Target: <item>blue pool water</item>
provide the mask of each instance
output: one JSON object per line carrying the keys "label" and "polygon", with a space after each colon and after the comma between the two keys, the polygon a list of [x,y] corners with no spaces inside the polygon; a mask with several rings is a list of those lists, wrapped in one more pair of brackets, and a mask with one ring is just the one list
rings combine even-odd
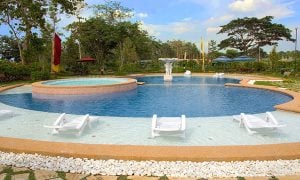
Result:
{"label": "blue pool water", "polygon": [[46,81],[42,83],[42,84],[54,86],[88,86],[99,85],[103,85],[116,84],[128,81],[128,79],[126,78],[75,78],[77,79],[72,79],[54,80]]}
{"label": "blue pool water", "polygon": [[189,117],[202,117],[221,116],[238,114],[242,112],[254,114],[274,110],[273,105],[280,104],[289,101],[292,97],[278,93],[270,91],[255,89],[223,86],[226,83],[236,83],[240,80],[223,78],[219,79],[208,77],[194,77],[190,78],[182,77],[174,77],[172,83],[165,83],[162,76],[158,77],[147,77],[139,78],[138,81],[142,81],[146,84],[137,88],[137,89],[125,92],[107,95],[79,96],[56,96],[51,99],[42,97],[33,97],[31,93],[7,94],[0,94],[0,102],[17,107],[39,111],[76,114],[87,114],[103,116],[136,117],[150,117],[154,114],[161,116],[177,116],[184,114]]}

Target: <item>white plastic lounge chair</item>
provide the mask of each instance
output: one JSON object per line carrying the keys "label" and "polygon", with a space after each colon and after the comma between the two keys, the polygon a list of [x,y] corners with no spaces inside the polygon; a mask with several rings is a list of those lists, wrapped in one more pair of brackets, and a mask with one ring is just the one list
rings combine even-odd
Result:
{"label": "white plastic lounge chair", "polygon": [[184,77],[191,77],[191,71],[187,70],[186,70],[184,74]]}
{"label": "white plastic lounge chair", "polygon": [[66,114],[64,113],[63,112],[54,123],[52,126],[50,126],[44,125],[44,127],[53,129],[52,134],[58,134],[61,132],[68,132],[75,133],[79,137],[87,125],[89,125],[89,115],[87,114],[83,116],[72,119],[66,119]]}
{"label": "white plastic lounge chair", "polygon": [[0,110],[0,118],[2,119],[6,117],[12,117],[13,115],[13,111],[9,110]]}
{"label": "white plastic lounge chair", "polygon": [[218,78],[223,78],[224,77],[224,73],[215,73],[213,76],[213,77]]}
{"label": "white plastic lounge chair", "polygon": [[157,118],[157,116],[158,115],[154,114],[152,120],[152,126],[151,133],[153,138],[157,136],[160,136],[162,132],[163,133],[166,135],[177,135],[179,134],[184,136],[182,137],[185,137],[186,119],[185,115],[183,115],[180,117],[163,117]]}
{"label": "white plastic lounge chair", "polygon": [[240,123],[240,127],[245,127],[248,132],[248,133],[253,134],[258,132],[251,130],[254,129],[261,129],[263,128],[274,129],[287,126],[284,124],[279,124],[277,120],[275,118],[270,112],[266,112],[266,115],[264,119],[251,115],[247,115],[243,113],[242,112],[240,116],[233,116],[233,119],[239,122]]}

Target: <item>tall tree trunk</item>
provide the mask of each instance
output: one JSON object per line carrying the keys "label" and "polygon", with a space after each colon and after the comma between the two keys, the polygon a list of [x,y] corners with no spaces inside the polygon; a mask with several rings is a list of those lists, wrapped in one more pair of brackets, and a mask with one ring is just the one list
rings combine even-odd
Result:
{"label": "tall tree trunk", "polygon": [[119,70],[121,71],[123,67],[124,61],[123,47],[122,42],[121,42],[119,46],[120,56],[120,63]]}
{"label": "tall tree trunk", "polygon": [[22,47],[21,42],[18,42],[18,46],[20,58],[22,64],[24,65],[25,63],[25,59]]}
{"label": "tall tree trunk", "polygon": [[[24,52],[28,51],[30,38],[31,38],[31,28],[29,20],[26,17],[26,15],[24,21],[26,29],[25,30],[25,38],[22,46],[24,61],[23,59],[23,64],[26,64],[26,57],[24,56]],[[20,3],[23,14],[27,14],[28,13],[28,9],[24,6],[23,5],[22,1],[20,1]]]}
{"label": "tall tree trunk", "polygon": [[258,62],[262,61],[261,60],[260,50],[260,46],[258,46]]}
{"label": "tall tree trunk", "polygon": [[12,25],[10,22],[10,17],[7,13],[7,17],[6,22],[7,24],[10,28],[16,40],[17,40],[19,52],[20,58],[22,64],[25,64],[25,59],[24,55],[21,41]]}
{"label": "tall tree trunk", "polygon": [[22,43],[22,47],[23,53],[22,51],[24,59],[24,64],[28,63],[26,62],[26,58],[24,54],[24,53],[28,51],[29,47],[30,36],[30,32],[29,35],[27,31],[25,37],[23,44]]}

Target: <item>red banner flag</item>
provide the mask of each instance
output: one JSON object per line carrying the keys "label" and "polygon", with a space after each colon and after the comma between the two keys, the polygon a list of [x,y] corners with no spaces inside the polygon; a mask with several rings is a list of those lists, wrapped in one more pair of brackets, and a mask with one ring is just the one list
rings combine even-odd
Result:
{"label": "red banner flag", "polygon": [[55,32],[54,41],[54,59],[53,63],[54,65],[58,65],[60,64],[61,50],[62,52],[61,47],[61,40],[57,34]]}

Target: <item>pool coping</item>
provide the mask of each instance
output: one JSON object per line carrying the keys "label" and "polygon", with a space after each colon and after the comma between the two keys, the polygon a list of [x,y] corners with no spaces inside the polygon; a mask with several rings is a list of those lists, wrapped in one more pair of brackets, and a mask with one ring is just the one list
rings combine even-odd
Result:
{"label": "pool coping", "polygon": [[[44,155],[53,156],[76,157],[80,158],[103,159],[105,160],[110,159],[137,160],[181,161],[193,161],[197,162],[208,161],[233,161],[256,160],[267,160],[290,159],[300,159],[300,142],[294,143],[271,144],[263,145],[226,146],[148,146],[126,145],[87,144],[55,142],[42,141],[7,137],[0,137],[0,151],[20,153],[28,153],[32,154],[36,153]],[[264,89],[270,90],[286,94],[291,96],[295,99],[286,103],[275,106],[278,109],[300,113],[300,93],[274,87],[253,85],[247,83],[251,80],[262,79],[267,77],[245,77],[240,83],[233,86]],[[230,86],[234,84],[226,84]],[[0,91],[4,91],[1,87]],[[10,88],[14,88],[12,85]],[[6,91],[9,88],[5,88]]]}

